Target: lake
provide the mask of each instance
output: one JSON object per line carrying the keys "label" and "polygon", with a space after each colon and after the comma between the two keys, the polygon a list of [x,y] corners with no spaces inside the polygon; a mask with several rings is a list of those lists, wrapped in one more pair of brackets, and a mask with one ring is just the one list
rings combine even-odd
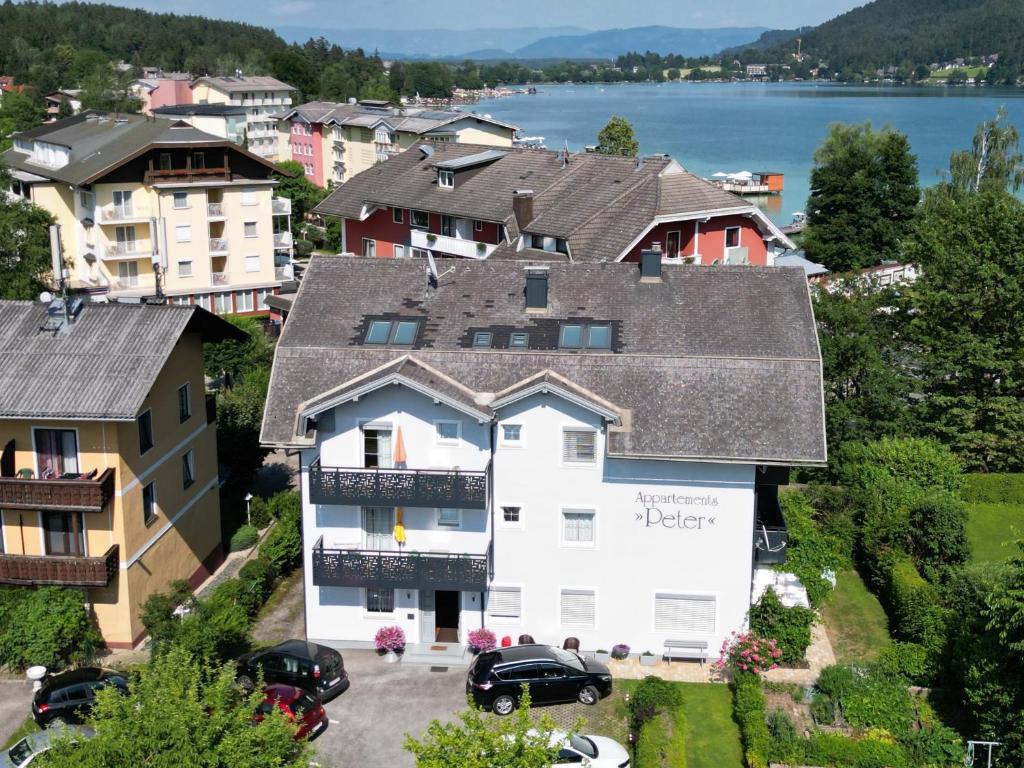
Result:
{"label": "lake", "polygon": [[775,221],[784,224],[806,205],[813,154],[832,122],[871,123],[877,128],[887,123],[906,134],[918,159],[921,183],[927,186],[938,181],[952,151],[969,147],[977,124],[994,116],[999,106],[1006,106],[1010,120],[1024,131],[1024,89],[925,86],[917,87],[855,86],[821,83],[667,83],[607,85],[538,85],[539,93],[481,102],[475,109],[520,126],[525,136],[541,135],[551,150],[567,145],[575,151],[595,142],[597,134],[611,115],[621,115],[633,123],[643,154],[668,153],[693,172],[706,178],[717,172],[778,171],[785,174],[785,190],[782,196],[755,199]]}

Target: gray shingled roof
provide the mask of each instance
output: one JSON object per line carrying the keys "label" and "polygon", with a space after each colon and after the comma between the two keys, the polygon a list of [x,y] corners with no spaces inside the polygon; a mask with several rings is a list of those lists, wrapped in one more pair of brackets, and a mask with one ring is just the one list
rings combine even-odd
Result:
{"label": "gray shingled roof", "polygon": [[169,105],[156,108],[151,111],[158,116],[189,116],[193,115],[208,116],[243,115],[247,113],[247,108],[240,105],[232,105],[224,103],[215,103],[213,104],[191,104]]}
{"label": "gray shingled roof", "polygon": [[[614,263],[584,264],[549,263],[549,311],[540,315],[524,311],[524,263],[515,261],[439,260],[440,285],[428,288],[423,261],[316,256],[311,261],[278,345],[261,438],[266,445],[300,445],[297,418],[300,405],[406,355],[483,396],[519,386],[524,380],[550,371],[629,414],[623,429],[612,429],[609,445],[612,454],[706,460],[821,464],[825,456],[820,355],[806,282],[799,271],[745,266],[703,267],[666,264],[661,283],[640,283],[637,265]],[[558,322],[572,317],[612,325],[613,350],[582,352],[558,349]],[[369,318],[421,318],[421,330],[413,349],[362,346]],[[530,332],[530,349],[509,349],[507,336],[513,330]],[[472,335],[484,329],[494,333],[492,349],[471,348]]]}
{"label": "gray shingled roof", "polygon": [[[331,193],[315,210],[322,214],[358,219],[365,205],[410,208],[503,223],[514,245],[521,231],[568,240],[572,261],[594,262],[615,260],[659,217],[682,217],[706,211],[756,213],[756,206],[685,171],[668,156],[652,156],[641,160],[588,153],[573,155],[564,164],[561,153],[532,149],[502,149],[503,155],[456,178],[455,189],[439,189],[436,183],[436,168],[452,168],[484,152],[496,154],[492,148],[466,143],[423,144],[434,149],[429,157],[416,146],[361,173]],[[521,228],[512,213],[512,196],[515,189],[531,189],[534,193],[534,214],[531,221]]]}
{"label": "gray shingled roof", "polygon": [[479,113],[450,110],[435,110],[413,107],[368,107],[359,103],[354,104],[316,101],[306,103],[278,113],[277,117],[286,119],[296,115],[311,123],[346,125],[369,128],[384,119],[394,130],[410,133],[425,134],[440,130],[451,123],[468,118],[509,128],[515,130],[516,126]]}
{"label": "gray shingled roof", "polygon": [[228,323],[198,307],[136,304],[85,304],[74,323],[59,332],[41,330],[47,322],[47,305],[39,302],[0,301],[0,418],[59,418],[93,420],[133,420],[183,332],[199,332],[206,342],[245,337],[243,333]]}
{"label": "gray shingled roof", "polygon": [[221,90],[233,93],[264,90],[281,90],[296,91],[297,89],[273,77],[260,75],[258,76],[204,76],[199,78],[192,83],[192,88],[201,83],[205,83],[216,87]]}
{"label": "gray shingled roof", "polygon": [[[179,145],[226,147],[236,151],[243,151],[227,139],[203,132],[181,121],[161,118],[148,119],[144,116],[119,114],[116,119],[111,113],[92,111],[48,124],[14,135],[68,147],[71,151],[69,163],[59,169],[31,163],[28,155],[12,148],[0,155],[0,163],[10,168],[25,171],[75,185],[90,183],[109,171],[149,148],[168,147]],[[266,165],[270,164],[254,155],[247,155]]]}

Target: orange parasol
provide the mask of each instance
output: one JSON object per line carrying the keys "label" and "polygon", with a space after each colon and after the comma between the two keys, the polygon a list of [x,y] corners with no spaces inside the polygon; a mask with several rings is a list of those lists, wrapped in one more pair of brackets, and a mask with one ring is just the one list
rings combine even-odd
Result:
{"label": "orange parasol", "polygon": [[[393,455],[393,462],[396,468],[406,469],[407,456],[402,433],[400,425],[396,431]],[[396,508],[396,520],[393,534],[396,541],[400,545],[404,544],[406,540],[404,525],[404,509],[400,506]]]}

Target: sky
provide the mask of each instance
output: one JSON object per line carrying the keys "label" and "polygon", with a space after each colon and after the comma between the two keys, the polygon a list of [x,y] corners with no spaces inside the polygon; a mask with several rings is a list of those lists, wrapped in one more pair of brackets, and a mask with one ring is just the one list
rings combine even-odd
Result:
{"label": "sky", "polygon": [[657,24],[684,27],[762,26],[772,28],[789,28],[820,23],[868,0],[627,0],[471,0],[447,0],[441,4],[414,0],[389,0],[383,3],[363,0],[109,0],[118,5],[244,21],[266,27],[323,25],[324,29],[367,28],[413,29],[422,28],[467,29],[482,27],[497,28],[555,25],[572,25],[594,30]]}

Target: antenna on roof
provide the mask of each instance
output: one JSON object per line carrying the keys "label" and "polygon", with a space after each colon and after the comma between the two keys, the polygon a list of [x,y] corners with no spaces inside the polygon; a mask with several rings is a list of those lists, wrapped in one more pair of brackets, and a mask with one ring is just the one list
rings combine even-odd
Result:
{"label": "antenna on roof", "polygon": [[427,258],[428,287],[437,287],[440,278],[455,271],[455,267],[451,267],[443,273],[439,273],[435,260],[432,253],[428,250]]}

